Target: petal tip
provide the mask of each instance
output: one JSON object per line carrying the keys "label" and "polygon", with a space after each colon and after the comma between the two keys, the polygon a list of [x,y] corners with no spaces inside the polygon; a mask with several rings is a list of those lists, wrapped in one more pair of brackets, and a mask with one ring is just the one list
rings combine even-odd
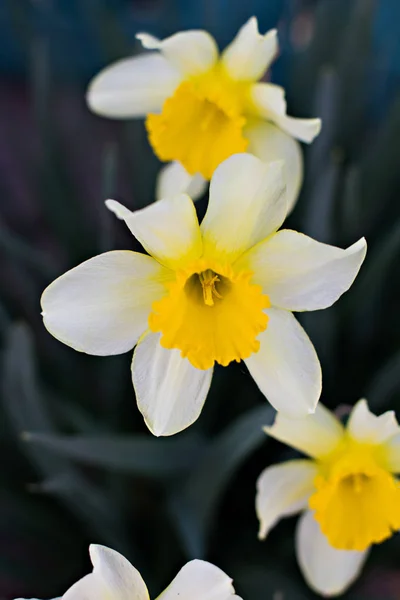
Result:
{"label": "petal tip", "polygon": [[108,199],[104,201],[106,206],[118,219],[124,220],[128,217],[131,216],[132,212],[117,201],[112,199]]}
{"label": "petal tip", "polygon": [[152,50],[159,49],[161,44],[160,40],[154,36],[150,34],[143,32],[138,32],[135,37],[139,40],[144,48]]}

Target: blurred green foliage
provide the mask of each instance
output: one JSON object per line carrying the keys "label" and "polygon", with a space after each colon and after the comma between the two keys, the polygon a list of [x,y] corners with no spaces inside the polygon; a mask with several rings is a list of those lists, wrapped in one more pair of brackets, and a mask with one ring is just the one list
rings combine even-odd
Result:
{"label": "blurred green foliage", "polygon": [[[56,597],[90,569],[86,548],[91,541],[106,544],[124,553],[142,573],[153,595],[161,591],[185,561],[195,556],[210,559],[233,576],[238,593],[249,600],[297,600],[315,597],[304,584],[295,561],[293,542],[294,518],[283,521],[263,544],[258,541],[254,502],[256,477],[266,465],[286,459],[292,451],[263,435],[261,426],[272,421],[273,413],[242,364],[217,370],[203,414],[191,429],[170,439],[152,438],[136,408],[130,377],[130,356],[99,358],[79,354],[57,342],[42,327],[38,298],[52,278],[105,249],[138,247],[135,241],[104,207],[104,198],[115,196],[134,210],[151,202],[158,165],[147,143],[142,122],[115,123],[98,119],[86,111],[82,79],[63,81],[51,70],[51,43],[34,25],[24,3],[14,1],[13,22],[25,54],[29,77],[25,83],[9,81],[0,95],[0,121],[4,139],[1,150],[0,271],[1,396],[0,445],[3,466],[0,471],[0,597]],[[293,50],[278,61],[286,82],[290,115],[322,117],[323,132],[310,148],[305,148],[305,180],[301,199],[287,225],[328,243],[345,246],[366,235],[369,246],[367,259],[351,291],[329,310],[298,315],[318,350],[324,377],[322,401],[330,407],[353,403],[364,394],[375,412],[400,408],[400,96],[394,93],[376,110],[379,89],[388,85],[390,55],[375,56],[371,37],[379,3],[371,0],[324,0],[313,2],[296,1],[278,24],[281,40]],[[399,540],[395,537],[373,550],[362,577],[345,598],[398,598],[400,594]],[[105,63],[132,50],[125,32],[98,3],[84,2],[86,18],[101,36]],[[206,198],[197,206],[203,214]]]}

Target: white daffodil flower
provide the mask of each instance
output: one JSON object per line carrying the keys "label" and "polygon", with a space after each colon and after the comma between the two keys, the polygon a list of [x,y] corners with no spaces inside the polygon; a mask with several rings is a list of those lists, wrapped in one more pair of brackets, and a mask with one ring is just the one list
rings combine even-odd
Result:
{"label": "white daffodil flower", "polygon": [[[99,545],[92,544],[89,549],[93,570],[91,574],[85,576],[76,583],[63,595],[61,600],[150,600],[149,594],[145,583],[140,574],[124,556],[109,548]],[[158,600],[242,600],[235,593],[231,580],[222,570],[210,563],[202,560],[192,560],[185,565],[162,594],[158,596]]]}
{"label": "white daffodil flower", "polygon": [[154,52],[121,60],[104,69],[90,83],[87,95],[87,102],[92,111],[102,116],[121,119],[145,116],[149,140],[155,153],[161,161],[173,161],[162,170],[157,184],[156,193],[158,199],[185,192],[195,199],[202,194],[216,167],[230,155],[246,151],[255,155],[264,161],[284,160],[287,185],[288,212],[292,209],[297,199],[303,176],[302,153],[297,139],[310,144],[321,129],[320,119],[297,119],[287,116],[284,89],[276,85],[260,81],[278,53],[277,30],[272,30],[263,35],[259,34],[257,20],[254,16],[240,30],[229,46],[220,55],[215,41],[206,31],[192,30],[177,33],[161,41],[147,34],[136,35],[143,45]]}
{"label": "white daffodil flower", "polygon": [[250,154],[239,154],[229,158],[217,168],[211,181],[208,209],[200,228],[193,201],[185,194],[159,201],[134,213],[112,200],[107,201],[107,207],[123,220],[150,256],[130,251],[112,251],[93,258],[58,278],[44,292],[41,300],[45,327],[54,337],[79,351],[101,356],[123,353],[136,346],[132,364],[132,374],[138,405],[150,430],[156,435],[172,435],[186,428],[198,418],[208,392],[215,362],[224,366],[243,359],[261,391],[276,409],[300,417],[314,411],[321,392],[321,369],[316,353],[308,337],[291,312],[322,309],[331,305],[350,287],[365,257],[366,243],[363,238],[346,250],[324,244],[291,230],[277,231],[285,219],[287,209],[281,165],[277,163],[266,164]]}
{"label": "white daffodil flower", "polygon": [[319,404],[314,414],[302,420],[293,420],[279,413],[272,427],[264,428],[269,435],[309,456],[311,458],[297,459],[268,467],[261,473],[257,483],[256,510],[260,523],[259,538],[263,539],[282,517],[304,511],[297,528],[296,541],[297,558],[306,581],[313,590],[324,596],[335,596],[344,592],[359,575],[372,544],[380,543],[400,529],[400,483],[395,475],[400,473],[400,428],[392,410],[377,417],[370,412],[366,400],[360,400],[353,408],[346,427],[327,409]]}

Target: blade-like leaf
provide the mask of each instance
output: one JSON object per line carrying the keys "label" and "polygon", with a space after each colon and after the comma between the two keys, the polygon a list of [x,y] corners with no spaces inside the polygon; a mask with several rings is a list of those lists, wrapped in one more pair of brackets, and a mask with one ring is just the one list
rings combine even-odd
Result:
{"label": "blade-like leaf", "polygon": [[166,478],[177,475],[186,470],[195,463],[204,445],[199,437],[190,433],[168,439],[154,439],[148,436],[135,435],[107,436],[61,436],[29,432],[25,432],[23,438],[29,445],[46,449],[57,454],[86,464],[139,475]]}
{"label": "blade-like leaf", "polygon": [[372,409],[376,411],[380,410],[388,405],[394,395],[400,393],[400,352],[398,352],[387,361],[374,375],[367,388],[365,395]]}
{"label": "blade-like leaf", "polygon": [[271,422],[274,411],[270,406],[262,406],[247,412],[230,425],[208,446],[197,467],[190,475],[181,488],[177,490],[171,497],[170,508],[176,523],[188,557],[201,557],[205,555],[208,534],[219,500],[232,476],[246,458],[250,454],[266,439],[261,427]]}
{"label": "blade-like leaf", "polygon": [[[89,530],[96,533],[111,544],[118,542],[120,546],[128,547],[126,541],[120,513],[105,491],[86,480],[67,458],[44,449],[22,444],[28,458],[34,465],[45,482],[38,484],[30,488],[56,495],[78,516]],[[35,372],[33,340],[29,329],[25,324],[18,324],[10,327],[5,346],[3,366],[3,402],[5,411],[17,435],[29,429],[49,434],[55,431],[44,400],[45,395],[40,390]]]}

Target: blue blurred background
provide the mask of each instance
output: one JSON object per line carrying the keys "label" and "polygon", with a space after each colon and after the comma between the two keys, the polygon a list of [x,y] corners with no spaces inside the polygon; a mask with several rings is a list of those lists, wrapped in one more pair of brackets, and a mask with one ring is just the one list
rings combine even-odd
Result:
{"label": "blue blurred background", "polygon": [[[322,117],[323,132],[310,148],[304,148],[306,174],[302,195],[288,225],[321,241],[346,246],[365,234],[369,245],[367,260],[353,289],[329,310],[300,316],[318,351],[324,372],[323,402],[332,408],[350,406],[365,394],[375,412],[400,408],[400,88],[400,0],[0,0],[0,457],[0,598],[58,596],[90,569],[87,554],[88,542],[105,543],[125,553],[142,572],[153,594],[159,593],[185,561],[196,556],[213,560],[235,579],[238,593],[248,600],[315,598],[304,583],[296,564],[293,546],[294,518],[280,524],[265,543],[258,542],[254,507],[255,479],[265,466],[293,455],[287,448],[266,438],[260,428],[274,416],[242,365],[217,370],[209,398],[199,422],[172,440],[156,440],[148,433],[137,410],[129,376],[130,355],[104,359],[77,354],[50,337],[41,324],[39,301],[43,288],[63,271],[104,250],[135,247],[135,242],[104,208],[104,198],[115,197],[134,210],[152,202],[158,163],[150,150],[142,121],[111,122],[90,114],[85,104],[84,92],[91,77],[111,61],[141,51],[134,34],[144,31],[163,37],[186,28],[205,28],[214,35],[222,49],[250,16],[257,15],[261,32],[277,26],[281,52],[272,69],[271,80],[286,87],[290,115]],[[397,536],[373,551],[362,577],[346,598],[400,598],[400,548]],[[197,206],[204,213],[206,197]]]}

